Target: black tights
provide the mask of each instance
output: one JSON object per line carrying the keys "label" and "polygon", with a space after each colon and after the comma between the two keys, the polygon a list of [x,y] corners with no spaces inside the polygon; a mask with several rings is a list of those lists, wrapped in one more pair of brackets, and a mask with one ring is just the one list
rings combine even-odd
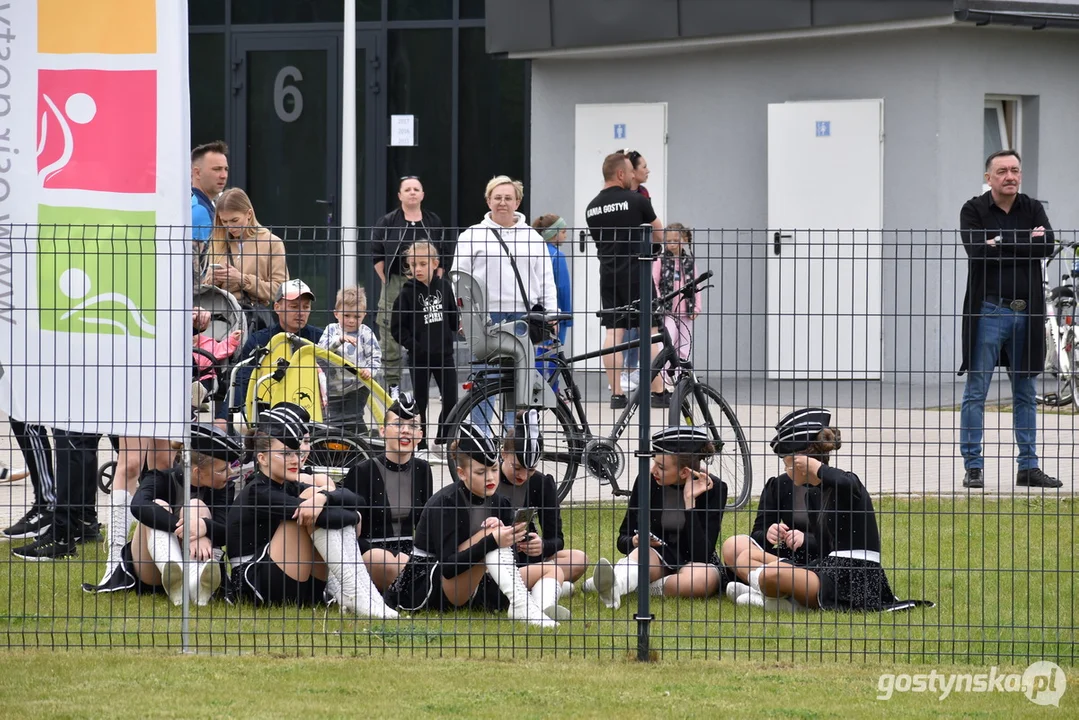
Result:
{"label": "black tights", "polygon": [[449,442],[449,429],[445,423],[446,418],[458,399],[457,375],[453,356],[445,358],[435,358],[419,367],[412,363],[410,370],[417,409],[420,415],[424,438],[420,446],[426,446],[427,430],[427,410],[429,403],[429,388],[432,376],[441,393],[442,407],[439,417],[437,433],[434,440],[439,443]]}

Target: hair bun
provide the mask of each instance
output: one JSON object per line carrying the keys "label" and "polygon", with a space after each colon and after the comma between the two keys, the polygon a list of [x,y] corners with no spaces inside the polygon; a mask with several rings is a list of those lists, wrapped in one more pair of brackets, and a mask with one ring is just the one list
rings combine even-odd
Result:
{"label": "hair bun", "polygon": [[829,454],[841,448],[842,442],[841,431],[835,427],[826,427],[820,431],[814,444],[814,450],[822,454]]}

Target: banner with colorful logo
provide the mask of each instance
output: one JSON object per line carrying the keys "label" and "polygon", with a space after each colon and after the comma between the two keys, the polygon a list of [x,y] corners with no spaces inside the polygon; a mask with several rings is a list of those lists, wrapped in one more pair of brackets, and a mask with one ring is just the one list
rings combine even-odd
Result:
{"label": "banner with colorful logo", "polygon": [[0,0],[0,407],[16,419],[74,431],[183,440],[191,409],[191,280],[189,123],[187,0]]}

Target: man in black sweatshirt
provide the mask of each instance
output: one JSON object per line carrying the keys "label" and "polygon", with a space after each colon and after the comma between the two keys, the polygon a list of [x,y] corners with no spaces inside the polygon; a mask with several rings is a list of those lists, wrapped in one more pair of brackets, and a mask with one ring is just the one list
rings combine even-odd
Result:
{"label": "man in black sweatshirt", "polygon": [[418,450],[427,450],[426,427],[430,380],[433,375],[441,393],[442,405],[435,445],[444,445],[450,432],[445,423],[446,417],[457,401],[458,389],[454,354],[453,349],[459,326],[459,314],[451,284],[444,276],[435,276],[439,265],[437,250],[428,241],[420,241],[407,248],[405,256],[414,276],[405,283],[393,306],[391,321],[391,331],[395,340],[408,351],[408,364],[412,379],[415,402],[420,415],[423,434]]}

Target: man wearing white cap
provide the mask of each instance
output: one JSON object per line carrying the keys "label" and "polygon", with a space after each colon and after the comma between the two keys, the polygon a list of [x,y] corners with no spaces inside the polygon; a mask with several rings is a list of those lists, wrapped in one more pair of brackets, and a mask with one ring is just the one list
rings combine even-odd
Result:
{"label": "man wearing white cap", "polygon": [[[275,335],[284,332],[289,332],[315,343],[320,340],[323,330],[308,323],[315,295],[307,284],[299,279],[291,279],[281,284],[276,294],[273,309],[277,317],[277,323],[251,335],[241,351],[241,359],[247,359],[259,348],[266,346]],[[252,371],[250,364],[241,367],[237,375],[237,386],[245,393]],[[226,403],[218,403],[218,417],[222,419],[227,418],[228,407]],[[236,403],[242,402],[242,398],[236,398]]]}

